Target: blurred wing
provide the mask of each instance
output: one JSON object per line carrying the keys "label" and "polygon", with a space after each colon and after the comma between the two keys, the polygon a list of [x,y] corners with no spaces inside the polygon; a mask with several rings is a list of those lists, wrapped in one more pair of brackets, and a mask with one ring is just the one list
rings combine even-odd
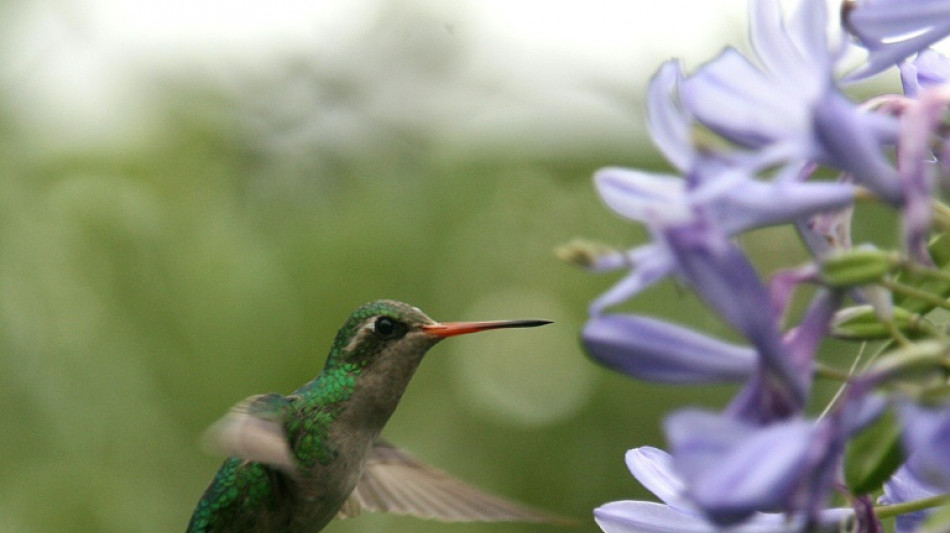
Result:
{"label": "blurred wing", "polygon": [[228,456],[237,457],[270,465],[290,473],[295,473],[297,468],[284,429],[284,424],[291,411],[290,398],[274,393],[250,397],[236,405],[221,419],[212,425],[206,432],[203,439],[204,444],[211,450]]}
{"label": "blurred wing", "polygon": [[365,469],[355,489],[338,514],[342,518],[352,517],[362,512],[385,512],[450,522],[499,521],[511,521],[565,523],[569,521],[545,512],[498,497],[482,491],[421,462],[407,453],[384,442],[377,442],[368,457]]}

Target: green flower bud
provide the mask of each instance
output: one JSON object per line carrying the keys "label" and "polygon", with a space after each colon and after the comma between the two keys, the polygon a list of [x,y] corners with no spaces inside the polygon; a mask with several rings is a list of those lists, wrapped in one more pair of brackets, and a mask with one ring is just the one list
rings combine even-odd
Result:
{"label": "green flower bud", "polygon": [[606,245],[596,242],[579,239],[576,239],[555,249],[555,254],[559,260],[597,272],[617,268],[625,265],[626,259],[622,253]]}
{"label": "green flower bud", "polygon": [[929,374],[944,367],[946,361],[948,346],[940,341],[928,340],[919,342],[893,350],[880,358],[868,368],[867,372],[877,374],[888,379],[904,378],[917,379],[922,374]]}
{"label": "green flower bud", "polygon": [[892,267],[891,254],[871,247],[852,248],[827,257],[822,263],[820,275],[823,283],[830,287],[848,287],[873,283],[879,281],[888,274]]}
{"label": "green flower bud", "polygon": [[[860,305],[842,309],[837,312],[831,326],[831,336],[846,340],[876,340],[889,338],[891,330],[878,316],[871,305]],[[935,332],[929,322],[922,321],[920,316],[900,307],[894,307],[891,320],[894,326],[905,335],[912,338]]]}

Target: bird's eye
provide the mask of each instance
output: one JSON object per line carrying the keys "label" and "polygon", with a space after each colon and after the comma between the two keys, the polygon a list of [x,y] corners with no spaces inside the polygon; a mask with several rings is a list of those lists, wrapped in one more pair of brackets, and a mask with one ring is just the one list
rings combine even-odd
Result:
{"label": "bird's eye", "polygon": [[386,340],[395,339],[399,338],[405,335],[407,329],[405,325],[391,318],[383,316],[378,318],[377,319],[374,324],[374,329],[377,335]]}

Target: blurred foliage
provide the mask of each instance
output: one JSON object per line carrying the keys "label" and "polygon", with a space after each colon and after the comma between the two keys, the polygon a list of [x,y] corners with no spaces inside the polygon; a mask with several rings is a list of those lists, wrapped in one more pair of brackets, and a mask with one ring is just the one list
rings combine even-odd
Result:
{"label": "blurred foliage", "polygon": [[[0,399],[5,427],[0,434],[0,531],[181,531],[221,459],[201,452],[200,433],[235,402],[259,392],[289,392],[318,373],[335,330],[354,307],[380,296],[409,301],[439,320],[551,317],[557,324],[539,330],[492,333],[445,342],[429,355],[386,431],[387,437],[429,462],[477,485],[579,519],[578,530],[592,531],[591,508],[610,500],[649,497],[627,473],[622,454],[634,445],[662,445],[661,418],[664,410],[701,400],[695,392],[635,383],[589,363],[575,341],[590,301],[616,278],[593,276],[555,261],[552,248],[581,235],[625,247],[642,241],[643,233],[601,207],[588,176],[605,164],[643,165],[642,154],[605,150],[580,157],[558,145],[571,133],[581,145],[597,135],[566,126],[546,149],[543,134],[501,152],[448,150],[426,116],[389,120],[372,105],[381,89],[360,75],[291,61],[272,70],[228,85],[172,77],[153,89],[161,127],[124,145],[76,150],[53,149],[22,133],[16,119],[0,116]],[[538,525],[439,525],[401,517],[367,516],[331,525],[332,531],[555,531]],[[725,333],[700,305],[667,282],[628,306]],[[455,64],[450,57],[410,65],[408,76],[434,76]],[[714,404],[726,401],[730,389],[701,389]],[[758,245],[776,254],[776,240],[768,237]],[[380,69],[398,59],[384,56],[374,64]]]}

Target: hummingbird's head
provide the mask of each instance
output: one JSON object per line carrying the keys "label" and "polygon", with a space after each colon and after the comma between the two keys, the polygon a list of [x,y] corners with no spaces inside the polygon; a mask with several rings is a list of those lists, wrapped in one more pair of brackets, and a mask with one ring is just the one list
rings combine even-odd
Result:
{"label": "hummingbird's head", "polygon": [[340,386],[341,397],[346,396],[348,407],[342,419],[352,428],[357,426],[377,435],[392,413],[424,355],[429,349],[446,337],[497,328],[538,326],[549,322],[532,320],[486,322],[464,322],[442,323],[434,321],[419,309],[404,303],[390,300],[379,300],[364,305],[352,313],[338,333],[321,378]]}
{"label": "hummingbird's head", "polygon": [[426,351],[444,338],[491,329],[539,326],[550,322],[543,320],[524,320],[440,323],[433,320],[419,309],[408,304],[392,300],[378,300],[363,305],[352,313],[339,331],[328,359],[328,365],[351,365],[355,369],[365,368],[384,358],[414,359],[417,364]]}
{"label": "hummingbird's head", "polygon": [[419,309],[404,303],[391,300],[378,300],[363,305],[351,314],[338,332],[328,360],[328,365],[351,365],[355,369],[364,368],[371,365],[385,354],[396,352],[412,353],[417,352],[423,353],[439,340],[423,333],[423,326],[436,323]]}

